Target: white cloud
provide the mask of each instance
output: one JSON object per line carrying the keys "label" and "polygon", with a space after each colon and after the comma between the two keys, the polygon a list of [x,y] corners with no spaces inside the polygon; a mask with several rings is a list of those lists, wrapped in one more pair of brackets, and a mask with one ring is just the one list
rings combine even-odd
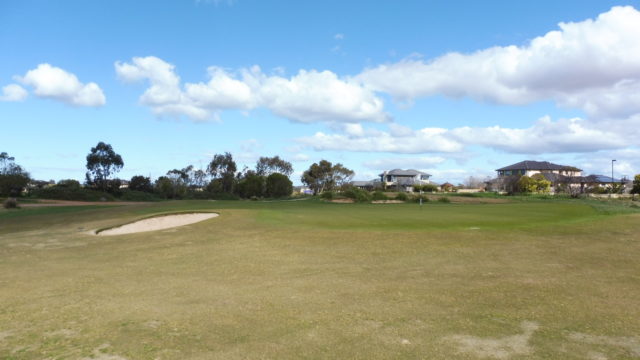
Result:
{"label": "white cloud", "polygon": [[334,39],[337,40],[343,40],[345,36],[341,33],[338,33],[334,35]]}
{"label": "white cloud", "polygon": [[505,128],[497,126],[482,128],[463,127],[452,129],[449,135],[463,143],[473,145],[480,145],[512,153],[532,154],[574,152],[590,152],[599,150],[620,148],[629,145],[629,141],[616,133],[594,127],[593,124],[578,118],[564,119],[554,122],[548,117],[543,117],[532,126],[528,128]]}
{"label": "white cloud", "polygon": [[27,98],[28,92],[22,87],[16,84],[10,84],[2,87],[2,95],[0,95],[0,101],[10,102],[14,102],[23,101]]}
{"label": "white cloud", "polygon": [[23,84],[33,87],[33,92],[36,96],[61,101],[74,106],[88,106],[95,107],[104,105],[107,101],[101,88],[96,83],[92,82],[85,84],[80,82],[77,76],[60,68],[45,63],[38,65],[37,68],[30,70],[22,77],[16,76],[15,79]]}
{"label": "white cloud", "polygon": [[382,65],[366,70],[358,76],[359,80],[379,91],[388,93],[400,100],[410,100],[420,97],[441,94],[451,97],[465,97],[504,104],[520,105],[544,99],[554,99],[559,105],[580,107],[593,116],[617,116],[640,112],[640,106],[638,101],[640,84],[640,12],[630,6],[616,7],[592,20],[573,23],[559,23],[559,29],[532,40],[525,46],[492,47],[470,54],[450,53],[427,62],[414,59],[407,59],[394,64]]}
{"label": "white cloud", "polygon": [[291,159],[295,162],[301,162],[310,160],[310,157],[307,155],[303,153],[296,153],[298,154],[294,154]]}
{"label": "white cloud", "polygon": [[397,168],[402,168],[425,169],[442,163],[446,160],[444,157],[436,156],[434,157],[411,157],[389,158],[384,158],[366,162],[363,165],[368,168],[376,170],[387,170]]}
{"label": "white cloud", "polygon": [[618,131],[608,130],[606,126],[579,118],[552,120],[548,117],[543,117],[527,128],[507,128],[498,126],[488,127],[462,127],[450,129],[438,128],[425,128],[416,130],[393,123],[389,124],[389,131],[367,129],[358,124],[350,124],[339,127],[333,126],[337,133],[329,134],[318,132],[314,135],[297,139],[300,144],[318,151],[332,150],[336,151],[381,152],[413,154],[439,152],[452,153],[464,151],[465,146],[481,146],[495,149],[510,153],[528,154],[573,153],[593,152],[606,149],[620,149],[634,144],[636,132],[630,131],[624,136]]}
{"label": "white cloud", "polygon": [[390,118],[383,110],[383,101],[366,88],[353,80],[340,78],[331,71],[301,70],[294,76],[287,78],[280,75],[267,75],[256,66],[233,73],[218,67],[209,67],[208,72],[209,81],[205,82],[180,84],[180,78],[176,75],[174,66],[156,57],[134,57],[131,63],[115,62],[115,69],[120,78],[128,82],[147,79],[151,85],[140,98],[141,104],[150,106],[157,115],[169,115],[186,116],[195,120],[207,120],[216,117],[220,111],[229,109],[246,110],[262,107],[269,109],[275,114],[297,122],[307,123],[324,121],[329,122],[356,122],[365,121],[384,122]]}
{"label": "white cloud", "polygon": [[373,129],[364,129],[360,132],[355,132],[344,134],[326,134],[322,132],[318,132],[312,136],[296,139],[300,144],[312,148],[317,151],[335,150],[344,151],[367,152],[413,153],[440,152],[457,152],[462,150],[462,144],[455,140],[448,137],[446,129],[438,128],[423,128],[425,129],[415,130],[408,134],[395,135],[391,132],[387,132]]}
{"label": "white cloud", "polygon": [[623,149],[611,151],[603,151],[591,154],[587,156],[582,155],[577,157],[576,162],[581,164],[585,174],[595,174],[611,176],[611,160],[615,158],[614,169],[614,178],[620,178],[624,176],[631,180],[635,175],[640,173],[640,164],[637,162],[640,157],[640,149],[636,148]]}

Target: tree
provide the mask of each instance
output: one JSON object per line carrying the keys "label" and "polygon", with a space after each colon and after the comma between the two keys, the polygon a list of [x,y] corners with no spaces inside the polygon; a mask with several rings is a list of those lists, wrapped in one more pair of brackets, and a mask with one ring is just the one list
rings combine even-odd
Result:
{"label": "tree", "polygon": [[216,154],[208,166],[207,170],[212,177],[220,183],[222,192],[232,193],[235,180],[235,173],[237,170],[236,164],[231,154],[227,152],[224,154]]}
{"label": "tree", "polygon": [[249,170],[244,173],[238,182],[236,189],[238,195],[243,198],[262,197],[265,192],[265,177],[257,174],[253,171]]}
{"label": "tree", "polygon": [[266,178],[266,195],[269,197],[276,198],[290,196],[293,190],[293,185],[287,176],[279,173],[273,173]]}
{"label": "tree", "polygon": [[135,176],[133,176],[130,180],[129,184],[129,188],[130,190],[146,192],[153,192],[153,186],[149,177],[146,177],[139,175]]}
{"label": "tree", "polygon": [[464,188],[471,189],[480,189],[485,187],[485,181],[482,180],[478,178],[471,176],[470,176],[463,182]]}
{"label": "tree", "polygon": [[633,186],[631,190],[631,193],[634,194],[640,194],[640,174],[636,175],[635,176],[633,182]]}
{"label": "tree", "polygon": [[517,182],[517,186],[519,191],[525,193],[539,193],[548,192],[550,188],[551,182],[547,180],[542,174],[536,174],[531,177],[525,175],[520,177],[520,178]]}
{"label": "tree", "polygon": [[290,176],[293,171],[292,164],[282,159],[278,156],[273,157],[260,157],[256,164],[256,174],[263,176],[268,176],[274,173],[279,173],[283,174],[288,177]]}
{"label": "tree", "polygon": [[86,159],[87,161],[86,166],[88,170],[86,176],[87,184],[95,187],[103,191],[109,190],[109,177],[114,174],[120,171],[124,165],[124,163],[121,156],[114,151],[111,145],[100,141],[96,146],[92,148]]}
{"label": "tree", "polygon": [[23,170],[21,166],[15,163],[15,158],[9,156],[5,151],[0,154],[0,196],[18,196],[26,187],[30,180],[29,174]]}
{"label": "tree", "polygon": [[303,174],[300,181],[309,186],[315,195],[321,193],[326,190],[330,190],[333,188],[332,163],[322,159],[319,163],[313,163],[308,170],[306,170]]}
{"label": "tree", "polygon": [[330,161],[322,160],[318,163],[312,164],[309,169],[304,172],[301,178],[301,181],[312,189],[315,195],[327,190],[332,190],[338,186],[344,186],[352,179],[354,172],[339,163],[334,166]]}
{"label": "tree", "polygon": [[333,181],[337,187],[342,187],[348,185],[351,181],[354,175],[354,171],[345,167],[340,163],[338,163],[332,167],[332,173]]}

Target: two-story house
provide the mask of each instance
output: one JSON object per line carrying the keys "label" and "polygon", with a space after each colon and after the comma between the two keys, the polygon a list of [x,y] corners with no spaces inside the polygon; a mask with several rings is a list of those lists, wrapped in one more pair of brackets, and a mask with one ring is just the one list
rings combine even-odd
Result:
{"label": "two-story house", "polygon": [[411,169],[406,170],[398,169],[393,169],[395,170],[385,171],[379,175],[380,180],[384,187],[389,188],[397,188],[398,190],[413,191],[413,185],[421,185],[430,184],[430,179],[431,175],[417,170]]}

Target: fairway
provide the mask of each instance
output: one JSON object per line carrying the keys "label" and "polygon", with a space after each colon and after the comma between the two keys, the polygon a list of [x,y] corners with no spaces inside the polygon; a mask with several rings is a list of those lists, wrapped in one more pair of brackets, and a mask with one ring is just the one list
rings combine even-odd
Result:
{"label": "fairway", "polygon": [[[66,206],[0,210],[0,359],[291,359],[312,358],[375,359],[640,359],[640,213],[630,208],[620,210],[584,200],[509,201],[504,203],[342,204],[305,200],[276,202],[228,201],[172,201],[120,206]],[[157,231],[114,236],[94,236],[91,232],[158,215],[201,211],[218,213],[217,217],[189,225]]]}

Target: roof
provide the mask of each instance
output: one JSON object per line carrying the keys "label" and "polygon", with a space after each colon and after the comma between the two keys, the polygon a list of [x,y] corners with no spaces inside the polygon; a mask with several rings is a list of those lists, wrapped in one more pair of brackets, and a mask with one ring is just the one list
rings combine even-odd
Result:
{"label": "roof", "polygon": [[417,170],[411,169],[406,170],[398,169],[394,169],[382,174],[379,175],[390,175],[403,176],[407,176],[426,175],[431,176],[430,174],[422,172]]}
{"label": "roof", "polygon": [[585,180],[589,182],[600,183],[609,183],[614,182],[619,183],[622,181],[619,179],[613,178],[609,176],[601,175],[590,175],[586,177],[585,176]]}
{"label": "roof", "polygon": [[372,181],[353,181],[352,180],[351,185],[356,186],[373,186],[374,184],[374,182]]}
{"label": "roof", "polygon": [[520,162],[495,170],[497,171],[516,170],[565,170],[582,171],[582,170],[572,166],[561,165],[548,162],[549,161],[535,161],[528,160]]}

